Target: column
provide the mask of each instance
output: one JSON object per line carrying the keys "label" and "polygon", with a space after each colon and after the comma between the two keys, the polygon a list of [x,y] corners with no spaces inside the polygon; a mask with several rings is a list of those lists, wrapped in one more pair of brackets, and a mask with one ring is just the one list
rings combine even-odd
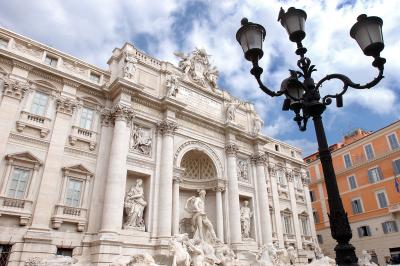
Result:
{"label": "column", "polygon": [[265,169],[264,166],[266,162],[266,157],[262,154],[251,155],[251,159],[256,167],[256,182],[257,186],[256,188],[258,192],[258,198],[257,202],[259,207],[260,213],[261,230],[262,244],[272,244],[272,230],[270,213],[268,200],[268,193],[266,183]]}
{"label": "column", "polygon": [[179,232],[179,213],[180,209],[179,202],[179,194],[181,179],[178,177],[174,177],[173,184],[173,197],[172,216],[172,235],[178,234]]}
{"label": "column", "polygon": [[126,189],[126,178],[127,170],[126,161],[128,150],[129,133],[128,129],[129,121],[133,118],[134,114],[131,107],[119,103],[112,107],[111,113],[114,119],[114,126],[111,149],[110,148],[109,162],[104,197],[102,221],[102,232],[111,232],[116,233],[121,229],[122,225],[124,200]]}
{"label": "column", "polygon": [[305,195],[306,206],[307,208],[307,212],[309,216],[309,220],[312,238],[315,245],[318,245],[318,241],[316,239],[316,235],[315,222],[314,220],[312,207],[309,190],[309,183],[310,181],[305,174],[302,178],[303,183],[303,187]]}
{"label": "column", "polygon": [[214,189],[216,193],[216,200],[215,204],[216,208],[216,231],[217,236],[220,240],[224,242],[224,226],[223,211],[222,194],[222,190],[223,192],[225,188],[221,186],[218,186],[215,188]]}
{"label": "column", "polygon": [[60,171],[63,165],[63,160],[65,141],[70,131],[70,122],[76,106],[76,101],[71,98],[63,96],[59,96],[56,101],[56,115],[50,141],[50,143],[44,164],[43,175],[40,184],[39,192],[37,198],[32,221],[32,228],[47,230],[49,229],[49,223],[51,219],[53,208],[58,202],[60,189],[59,184],[63,177],[60,175]]}
{"label": "column", "polygon": [[295,192],[293,181],[294,181],[293,174],[291,171],[286,171],[286,176],[288,181],[288,185],[290,198],[291,208],[293,216],[294,227],[296,243],[298,251],[303,249],[302,242],[302,233],[300,229],[300,225],[299,220],[297,206]]}
{"label": "column", "polygon": [[174,133],[177,128],[177,122],[169,120],[165,120],[158,124],[160,133],[163,135],[162,140],[162,147],[160,165],[159,193],[158,214],[158,237],[171,237],[172,210],[172,206],[173,162],[173,155]]}
{"label": "column", "polygon": [[227,144],[225,148],[227,156],[227,165],[228,187],[228,199],[229,213],[230,243],[233,244],[239,243],[242,241],[241,234],[240,213],[239,192],[237,177],[237,173],[236,156],[238,149],[235,143]]}
{"label": "column", "polygon": [[269,173],[270,174],[271,186],[272,196],[274,208],[274,215],[276,231],[279,245],[280,248],[284,248],[284,240],[282,223],[281,216],[281,211],[279,195],[278,190],[276,173],[276,169],[274,165],[270,164],[268,167]]}

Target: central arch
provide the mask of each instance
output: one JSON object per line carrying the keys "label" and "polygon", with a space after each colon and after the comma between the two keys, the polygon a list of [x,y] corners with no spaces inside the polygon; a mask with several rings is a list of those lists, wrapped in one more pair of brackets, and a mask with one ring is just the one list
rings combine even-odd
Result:
{"label": "central arch", "polygon": [[181,162],[180,167],[185,169],[183,174],[183,178],[187,179],[196,180],[209,180],[217,178],[217,174],[216,169],[212,161],[209,156],[202,151],[196,150],[191,150],[184,154]]}

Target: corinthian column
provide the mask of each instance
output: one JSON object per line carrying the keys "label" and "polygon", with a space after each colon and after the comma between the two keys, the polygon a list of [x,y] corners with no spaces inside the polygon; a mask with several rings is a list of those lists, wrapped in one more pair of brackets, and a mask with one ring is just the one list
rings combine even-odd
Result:
{"label": "corinthian column", "polygon": [[178,234],[179,232],[179,212],[180,208],[179,203],[179,195],[180,185],[181,179],[178,177],[174,177],[173,184],[173,202],[172,211],[173,215],[172,220],[172,234]]}
{"label": "corinthian column", "polygon": [[216,200],[215,204],[216,208],[216,221],[217,237],[222,241],[224,241],[224,225],[223,227],[224,221],[223,216],[222,191],[224,191],[226,189],[222,186],[218,186],[214,188],[214,189],[216,193]]}
{"label": "corinthian column", "polygon": [[270,213],[268,200],[268,193],[266,183],[265,169],[264,166],[266,162],[265,155],[261,154],[256,154],[250,157],[252,161],[256,166],[256,181],[258,193],[258,200],[257,200],[260,212],[261,231],[262,241],[263,244],[268,244],[272,243],[272,230]]}
{"label": "corinthian column", "polygon": [[172,210],[172,195],[173,173],[173,153],[174,133],[177,128],[177,123],[169,120],[165,120],[158,124],[159,131],[163,136],[162,141],[162,145],[160,165],[159,193],[158,212],[158,237],[171,237]]}
{"label": "corinthian column", "polygon": [[238,149],[236,144],[231,143],[226,145],[227,163],[228,187],[229,211],[229,216],[230,240],[231,244],[240,243],[242,240],[241,236],[240,213],[239,192],[238,185],[236,167],[237,169],[236,162],[236,156]]}
{"label": "corinthian column", "polygon": [[291,207],[293,216],[295,235],[297,248],[298,250],[302,250],[303,249],[302,242],[302,237],[301,239],[302,233],[300,229],[300,226],[298,214],[296,199],[294,186],[293,181],[294,176],[292,171],[286,171],[286,175],[288,182],[288,186],[289,190]]}
{"label": "corinthian column", "polygon": [[128,150],[129,133],[128,126],[134,115],[133,109],[131,107],[120,104],[118,104],[112,107],[111,112],[114,122],[114,126],[112,143],[110,151],[109,164],[107,172],[107,176],[104,199],[102,222],[102,232],[117,232],[121,229],[122,225],[124,201],[126,186],[126,178],[127,170],[126,161]]}
{"label": "corinthian column", "polygon": [[281,216],[281,210],[279,196],[277,182],[276,172],[276,168],[274,165],[270,164],[268,167],[271,183],[271,189],[272,193],[273,205],[275,210],[274,213],[275,225],[279,246],[280,248],[284,248],[284,240]]}

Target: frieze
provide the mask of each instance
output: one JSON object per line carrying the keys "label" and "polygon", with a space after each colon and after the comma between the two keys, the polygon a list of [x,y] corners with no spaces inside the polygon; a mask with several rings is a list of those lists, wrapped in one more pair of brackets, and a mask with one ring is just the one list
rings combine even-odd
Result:
{"label": "frieze", "polygon": [[161,122],[159,122],[157,126],[159,131],[162,135],[167,134],[174,134],[177,129],[178,129],[178,125],[175,121],[165,120]]}
{"label": "frieze", "polygon": [[20,43],[16,42],[15,43],[15,49],[21,52],[32,56],[40,59],[42,55],[43,51],[41,50],[36,49],[32,47],[32,45],[28,43],[26,46]]}
{"label": "frieze", "polygon": [[186,116],[177,115],[179,123],[182,127],[183,128],[187,128],[196,132],[199,133],[212,137],[213,140],[217,140],[224,141],[225,139],[225,135],[224,135],[222,130],[214,126],[214,129],[210,124],[199,121],[190,117]]}
{"label": "frieze", "polygon": [[184,86],[180,86],[179,88],[179,92],[176,97],[178,99],[192,107],[203,110],[205,112],[212,114],[213,116],[220,117],[222,114],[222,103],[221,103],[193,90],[190,89]]}
{"label": "frieze", "polygon": [[156,166],[154,162],[149,160],[148,158],[146,161],[146,158],[140,159],[136,157],[130,156],[128,154],[127,159],[127,164],[133,166],[141,166],[139,167],[144,169],[151,170],[155,170],[155,166]]}
{"label": "frieze", "polygon": [[60,84],[63,84],[63,82],[62,78],[56,76],[43,71],[39,69],[33,69],[30,73],[33,75],[49,80],[53,81]]}
{"label": "frieze", "polygon": [[70,147],[64,147],[64,151],[73,155],[73,156],[77,155],[81,155],[83,157],[94,159],[98,158],[97,157],[97,154],[93,152],[90,152],[74,148]]}
{"label": "frieze", "polygon": [[37,139],[32,137],[19,134],[13,133],[11,132],[9,136],[9,138],[17,141],[22,141],[28,143],[37,145],[46,148],[49,146],[49,142],[44,140]]}
{"label": "frieze", "polygon": [[63,61],[63,67],[71,72],[82,76],[86,76],[88,72],[88,70],[80,67],[78,63],[76,62]]}

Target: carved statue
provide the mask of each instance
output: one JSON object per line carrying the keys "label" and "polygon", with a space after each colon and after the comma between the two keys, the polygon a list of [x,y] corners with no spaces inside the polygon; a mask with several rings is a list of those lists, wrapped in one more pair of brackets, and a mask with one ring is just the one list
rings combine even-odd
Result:
{"label": "carved statue", "polygon": [[131,259],[126,265],[127,266],[156,266],[159,265],[155,263],[154,259],[151,255],[145,254],[136,254],[138,255],[133,255]]}
{"label": "carved statue", "polygon": [[240,181],[249,182],[248,177],[248,166],[247,161],[243,160],[238,160],[237,162],[237,166],[238,178]]}
{"label": "carved statue", "polygon": [[208,68],[205,73],[206,78],[209,83],[210,83],[211,87],[214,91],[218,88],[217,82],[218,76],[219,78],[219,73],[216,67],[215,66],[212,68]]}
{"label": "carved statue", "polygon": [[134,125],[132,125],[131,135],[130,140],[130,150],[134,150],[145,155],[149,155],[151,150],[151,136],[147,136],[142,128],[138,126]]}
{"label": "carved statue", "polygon": [[246,199],[243,203],[243,205],[240,209],[240,213],[241,227],[242,238],[247,239],[245,238],[250,238],[251,220],[252,215],[253,217],[253,213],[251,210],[248,206],[249,203]]}
{"label": "carved statue", "polygon": [[195,233],[194,234],[193,239],[200,239],[212,245],[218,240],[217,238],[212,224],[208,218],[205,212],[205,200],[206,190],[200,190],[198,196],[193,196],[188,199],[186,203],[185,210],[192,214],[192,225],[194,228]]}
{"label": "carved statue", "polygon": [[290,245],[287,249],[288,258],[290,263],[290,264],[294,265],[296,261],[297,255],[296,251],[293,246]]}
{"label": "carved statue", "polygon": [[185,74],[188,74],[190,69],[191,69],[192,65],[192,58],[191,54],[186,55],[180,52],[175,52],[174,54],[181,59],[178,66]]}
{"label": "carved statue", "polygon": [[268,244],[267,245],[268,254],[270,258],[274,264],[274,265],[278,263],[278,257],[277,252],[279,248],[278,245],[278,243],[273,243],[275,244],[270,243]]}
{"label": "carved statue", "polygon": [[135,65],[137,63],[137,59],[133,56],[127,52],[124,52],[124,57],[125,57],[124,61],[123,72],[123,76],[124,78],[133,79],[136,68]]}
{"label": "carved statue", "polygon": [[173,259],[172,266],[190,266],[190,262],[191,258],[189,254],[187,249],[186,244],[189,239],[188,234],[184,233],[186,234],[177,234],[172,237],[170,241],[170,250],[172,251],[173,255]]}
{"label": "carved statue", "polygon": [[192,239],[187,241],[187,245],[188,247],[189,253],[191,256],[191,265],[194,266],[204,266],[205,261],[205,257],[202,244],[202,240],[198,239]]}
{"label": "carved statue", "polygon": [[361,258],[358,259],[358,264],[361,266],[378,266],[377,264],[371,261],[372,259],[371,255],[365,250],[362,250],[362,254]]}
{"label": "carved statue", "polygon": [[136,185],[131,187],[127,194],[125,198],[124,209],[127,217],[126,221],[123,226],[124,229],[134,229],[138,230],[143,231],[145,230],[145,226],[143,217],[143,213],[147,203],[144,199],[144,196],[142,184],[143,183],[142,179],[136,179]]}
{"label": "carved statue", "polygon": [[167,90],[166,97],[176,97],[176,96],[178,92],[179,83],[178,78],[176,75],[172,75],[168,77],[166,81],[166,86]]}
{"label": "carved statue", "polygon": [[234,122],[235,118],[236,109],[239,107],[240,103],[236,103],[232,101],[227,103],[226,112],[226,123],[230,122]]}
{"label": "carved statue", "polygon": [[258,114],[255,113],[254,124],[253,130],[253,134],[256,135],[260,132],[263,126],[263,122],[261,118],[260,118]]}

